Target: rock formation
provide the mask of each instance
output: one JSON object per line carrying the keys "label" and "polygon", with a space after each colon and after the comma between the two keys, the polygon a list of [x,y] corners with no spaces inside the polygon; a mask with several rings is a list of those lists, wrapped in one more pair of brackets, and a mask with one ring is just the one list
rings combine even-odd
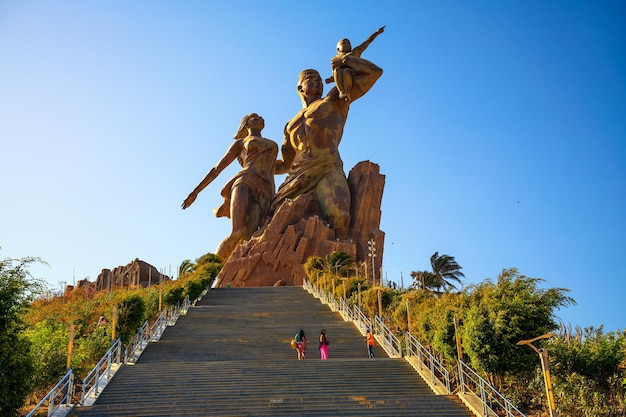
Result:
{"label": "rock formation", "polygon": [[111,270],[107,269],[103,269],[99,275],[94,285],[96,291],[106,290],[110,288],[123,287],[146,287],[166,281],[171,280],[168,276],[160,273],[155,267],[137,258],[130,263],[124,266],[119,266]]}
{"label": "rock formation", "polygon": [[320,208],[317,197],[311,193],[301,195],[293,200],[285,201],[278,209],[270,221],[258,230],[249,241],[239,244],[225,263],[218,277],[218,286],[225,287],[229,285],[234,287],[284,285],[301,285],[305,275],[304,264],[309,257],[314,256],[324,257],[335,251],[345,252],[357,262],[365,261],[371,266],[371,259],[368,255],[368,240],[373,239],[376,243],[376,255],[374,259],[374,270],[380,271],[383,254],[384,233],[380,230],[381,206],[385,177],[379,171],[379,165],[365,161],[357,164],[350,172],[348,179],[352,201],[351,212],[351,223],[348,240],[342,241],[336,239],[334,230],[330,227]]}

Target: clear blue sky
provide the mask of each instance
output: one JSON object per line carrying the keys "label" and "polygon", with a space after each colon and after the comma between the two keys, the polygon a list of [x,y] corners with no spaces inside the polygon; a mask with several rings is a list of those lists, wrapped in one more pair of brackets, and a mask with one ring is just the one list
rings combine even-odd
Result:
{"label": "clear blue sky", "polygon": [[583,327],[604,325],[607,332],[626,328],[626,273],[622,264],[626,257],[626,4],[622,1],[404,1],[322,1],[304,4],[290,1],[1,1],[0,9],[0,258],[38,256],[51,265],[33,268],[33,274],[45,278],[53,289],[86,277],[94,281],[103,268],[113,268],[139,258],[174,275],[180,262],[214,251],[231,227],[228,219],[213,217],[212,209],[221,205],[220,189],[238,169],[235,163],[201,194],[192,207],[181,211],[181,202],[225,152],[244,114],[256,111],[266,119],[265,136],[280,143],[284,124],[302,107],[294,87],[300,70],[313,67],[327,77],[337,40],[348,36],[355,46],[383,24],[388,28],[362,55],[384,68],[384,75],[367,95],[353,104],[340,148],[347,172],[362,159],[376,162],[386,177],[381,228],[386,234],[384,273],[389,279],[409,285],[409,271],[429,269],[429,257],[436,251],[456,257],[470,284],[497,277],[503,268],[517,267],[523,275],[545,279],[544,287],[565,287],[578,304],[556,312],[563,323]]}

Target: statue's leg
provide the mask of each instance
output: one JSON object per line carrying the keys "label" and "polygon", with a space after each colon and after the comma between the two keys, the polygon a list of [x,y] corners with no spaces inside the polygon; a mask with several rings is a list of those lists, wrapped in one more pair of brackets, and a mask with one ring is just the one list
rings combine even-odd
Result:
{"label": "statue's leg", "polygon": [[231,213],[232,231],[230,235],[222,241],[218,247],[216,254],[226,261],[234,249],[241,241],[250,238],[251,232],[248,227],[248,212],[250,191],[248,185],[242,183],[232,188],[231,193],[231,206],[230,204]]}
{"label": "statue's leg", "polygon": [[255,202],[251,202],[249,205],[249,210],[247,218],[247,223],[245,227],[247,236],[249,239],[255,231],[261,226],[263,217],[267,210],[263,210],[259,204]]}
{"label": "statue's leg", "polygon": [[333,71],[333,72],[335,83],[337,88],[339,92],[339,97],[344,99],[346,92],[344,81],[344,74],[345,68],[339,67]]}
{"label": "statue's leg", "polygon": [[345,94],[345,98],[349,101],[351,101],[351,95],[350,95],[352,87],[352,81],[355,74],[355,71],[350,68],[346,68],[342,71],[343,73],[343,91]]}
{"label": "statue's leg", "polygon": [[348,184],[345,175],[340,171],[333,171],[320,180],[316,189],[319,202],[325,215],[327,216],[335,232],[337,238],[343,240],[347,238],[350,224],[350,209],[351,199]]}
{"label": "statue's leg", "polygon": [[250,205],[250,190],[248,185],[244,183],[241,183],[232,188],[231,193],[231,206],[230,204],[232,227],[232,234],[237,234],[246,229],[248,224],[248,212]]}

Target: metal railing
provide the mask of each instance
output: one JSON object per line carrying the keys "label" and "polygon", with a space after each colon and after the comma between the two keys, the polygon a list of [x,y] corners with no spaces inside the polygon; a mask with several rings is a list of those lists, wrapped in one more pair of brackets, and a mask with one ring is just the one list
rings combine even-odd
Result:
{"label": "metal railing", "polygon": [[368,329],[371,329],[372,325],[370,320],[364,314],[359,307],[355,306],[353,308],[353,322],[356,327],[360,330],[362,334],[365,334]]}
{"label": "metal railing", "polygon": [[340,301],[340,306],[339,311],[345,321],[352,321],[353,319],[353,312],[345,300],[345,299],[341,298]]}
{"label": "metal railing", "polygon": [[122,347],[121,339],[118,338],[100,360],[82,381],[82,391],[80,404],[83,404],[87,395],[91,393],[95,396],[97,396],[99,392],[99,387],[100,379],[103,375],[110,379],[112,376],[112,365],[121,363],[121,345]]}
{"label": "metal railing", "polygon": [[482,406],[482,416],[487,417],[525,417],[525,415],[503,396],[491,385],[462,361],[457,361],[457,365],[454,370],[455,375],[450,379],[458,383],[452,391],[459,392],[466,396],[473,395],[479,398]]}
{"label": "metal railing", "polygon": [[[138,331],[130,344],[126,347],[123,362],[127,363],[129,358],[138,353],[151,341],[159,340],[167,327],[175,324],[180,315],[186,314],[192,305],[187,296],[182,302],[176,305],[170,312],[166,309],[162,311],[151,327],[147,320]],[[122,345],[121,340],[117,339],[94,367],[82,381],[80,405],[84,404],[86,396],[91,394],[98,395],[100,379],[104,376],[110,378],[112,374],[112,364],[121,364],[122,360],[121,353]],[[48,417],[52,415],[63,405],[72,406],[72,398],[75,393],[74,374],[71,368],[65,375],[25,417],[32,417],[43,405],[48,404]],[[193,305],[208,292],[206,288],[198,298]]]}
{"label": "metal railing", "polygon": [[127,364],[132,358],[136,358],[140,353],[148,344],[150,340],[150,333],[149,322],[145,321],[143,325],[139,329],[128,345],[126,346],[124,354],[124,364]]}
{"label": "metal railing", "polygon": [[[442,387],[446,394],[457,393],[467,396],[473,395],[480,401],[483,417],[526,417],[519,410],[478,374],[461,361],[459,360],[451,373],[435,356],[430,350],[426,348],[410,333],[406,331],[404,356],[409,358],[413,357],[417,359],[416,367],[421,371],[427,368],[431,385]],[[357,306],[349,307],[345,299],[341,298],[336,308],[346,320],[351,321],[364,334],[369,328],[377,335],[388,352],[403,356],[402,342],[392,333],[378,316],[374,316],[374,325]],[[322,303],[329,304],[328,297],[321,288],[304,279],[303,288],[320,300]]]}
{"label": "metal railing", "polygon": [[188,311],[192,304],[191,303],[188,296],[186,296],[182,303],[177,303],[177,305],[172,308],[172,312],[170,320],[173,321],[168,325],[173,325],[178,320],[179,316],[187,314]]}
{"label": "metal railing", "polygon": [[153,324],[150,329],[150,341],[158,341],[162,336],[170,321],[169,316],[169,311],[165,308],[160,314]]}
{"label": "metal railing", "polygon": [[439,385],[444,387],[447,394],[451,393],[450,382],[450,375],[448,370],[437,360],[435,356],[418,341],[410,332],[405,333],[406,355],[408,357],[413,357],[417,358],[417,363],[418,369],[422,370],[424,367],[430,371],[430,383],[435,386]]}
{"label": "metal railing", "polygon": [[390,356],[402,357],[402,344],[400,341],[378,316],[374,316],[374,325],[373,334],[378,335],[380,342],[383,346],[384,349],[388,352]]}
{"label": "metal railing", "polygon": [[70,369],[65,375],[35,407],[28,413],[26,417],[32,417],[44,404],[48,404],[47,417],[51,416],[62,405],[72,405],[72,397],[74,394],[74,375],[72,370]]}

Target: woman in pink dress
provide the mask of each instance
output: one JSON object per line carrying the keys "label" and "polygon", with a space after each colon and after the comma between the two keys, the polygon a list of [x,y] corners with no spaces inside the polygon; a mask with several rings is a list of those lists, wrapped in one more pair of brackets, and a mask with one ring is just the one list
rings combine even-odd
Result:
{"label": "woman in pink dress", "polygon": [[320,334],[319,341],[320,342],[319,347],[321,355],[321,360],[325,360],[328,359],[328,344],[329,344],[328,340],[326,336],[326,330],[322,329]]}

